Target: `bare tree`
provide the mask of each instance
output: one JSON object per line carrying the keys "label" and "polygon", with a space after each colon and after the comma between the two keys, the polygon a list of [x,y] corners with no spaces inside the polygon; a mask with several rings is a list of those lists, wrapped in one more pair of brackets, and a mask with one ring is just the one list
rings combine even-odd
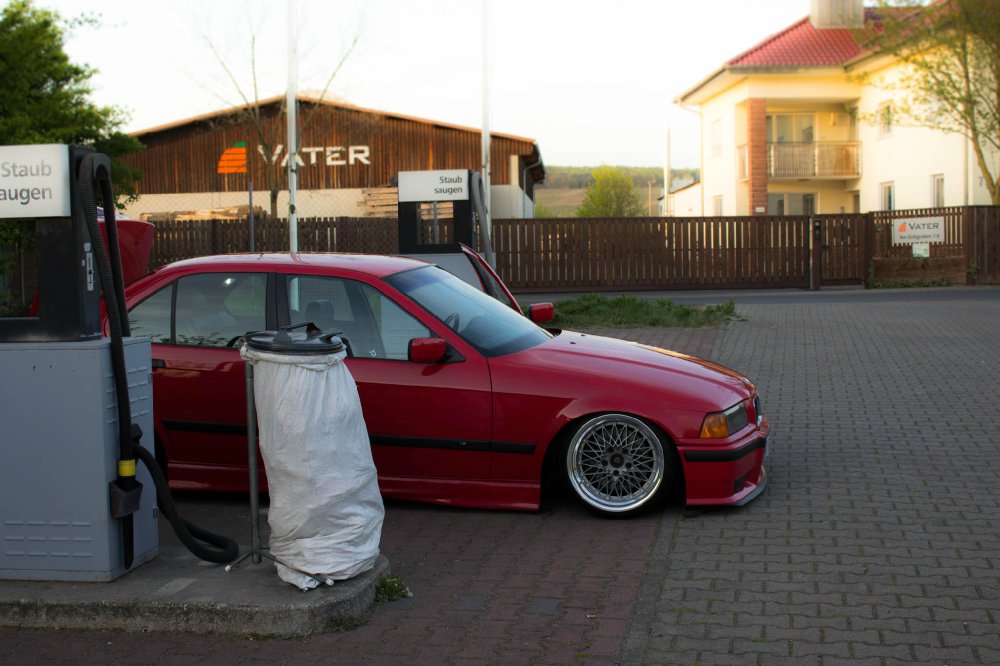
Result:
{"label": "bare tree", "polygon": [[[228,119],[232,122],[245,123],[251,127],[260,153],[265,165],[265,185],[269,192],[270,215],[276,217],[278,213],[278,197],[282,180],[281,171],[289,159],[301,159],[297,156],[287,155],[284,160],[280,159],[285,124],[279,121],[288,113],[284,97],[279,101],[261,99],[258,71],[258,29],[251,20],[247,21],[247,38],[249,45],[249,80],[244,80],[235,72],[230,60],[220,50],[215,42],[206,34],[201,35],[240,101],[236,114]],[[320,102],[326,101],[333,83],[358,43],[359,38],[355,35],[346,49],[331,70],[317,98]],[[300,113],[297,127],[298,139],[308,128],[313,117],[321,105],[311,105]],[[264,110],[264,101],[278,106],[277,119],[269,122]]]}

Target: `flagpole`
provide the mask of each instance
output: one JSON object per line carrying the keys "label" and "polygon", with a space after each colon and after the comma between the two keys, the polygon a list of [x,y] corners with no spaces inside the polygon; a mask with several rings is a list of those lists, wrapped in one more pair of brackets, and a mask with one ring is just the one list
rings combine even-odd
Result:
{"label": "flagpole", "polygon": [[297,146],[297,106],[296,102],[297,90],[297,69],[296,4],[295,0],[288,0],[287,33],[288,63],[288,78],[286,95],[288,180],[289,196],[288,210],[289,232],[289,250],[292,254],[298,251],[296,201],[297,199],[297,169],[298,163]]}

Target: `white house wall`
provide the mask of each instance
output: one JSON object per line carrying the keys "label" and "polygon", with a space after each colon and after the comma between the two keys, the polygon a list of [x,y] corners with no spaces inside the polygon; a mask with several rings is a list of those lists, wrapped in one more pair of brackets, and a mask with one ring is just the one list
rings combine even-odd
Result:
{"label": "white house wall", "polygon": [[[738,105],[746,99],[746,91],[743,83],[730,88],[703,104],[701,116],[702,120],[702,208],[705,215],[713,215],[715,211],[713,205],[714,197],[722,196],[722,215],[747,215],[748,202],[746,196],[737,196],[738,178],[736,149],[737,143],[737,131],[742,132],[745,141],[746,131],[746,111],[742,112],[743,121],[738,131]],[[720,150],[713,151],[713,124],[718,121]]]}
{"label": "white house wall", "polygon": [[932,177],[936,174],[944,175],[944,206],[977,204],[970,186],[972,182],[967,156],[967,140],[959,133],[947,133],[920,126],[900,114],[897,107],[890,132],[884,135],[878,121],[881,105],[905,100],[909,94],[901,83],[904,67],[891,65],[869,73],[869,84],[864,89],[858,103],[858,134],[863,146],[861,200],[862,210],[878,210],[882,208],[881,195],[883,183],[893,182],[896,209],[932,207]]}
{"label": "white house wall", "polygon": [[688,186],[669,195],[670,207],[670,215],[677,217],[699,217],[703,216],[702,202],[702,187],[700,183]]}
{"label": "white house wall", "polygon": [[[989,195],[970,146],[964,136],[916,126],[897,114],[891,133],[883,137],[877,121],[880,105],[906,94],[898,85],[901,66],[874,61],[866,79],[858,71],[848,75],[838,68],[817,71],[802,69],[783,74],[749,73],[716,94],[700,100],[702,152],[702,209],[704,215],[713,215],[713,199],[721,195],[723,215],[749,215],[748,182],[738,180],[738,147],[748,144],[747,100],[766,99],[768,113],[812,112],[816,115],[814,140],[826,142],[859,141],[861,156],[861,175],[860,179],[793,181],[768,179],[768,193],[815,193],[818,213],[855,212],[854,192],[860,195],[860,212],[882,209],[882,183],[893,182],[896,209],[931,207],[934,174],[944,175],[944,206],[990,204]],[[713,151],[713,123],[718,120],[721,150]],[[857,119],[853,137],[849,113],[856,107]],[[993,153],[994,169],[1000,159]]]}

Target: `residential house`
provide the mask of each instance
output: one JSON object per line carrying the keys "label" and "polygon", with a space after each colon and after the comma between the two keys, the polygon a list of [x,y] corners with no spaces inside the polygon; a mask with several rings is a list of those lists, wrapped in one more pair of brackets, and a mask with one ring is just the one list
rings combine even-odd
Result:
{"label": "residential house", "polygon": [[677,103],[697,111],[701,119],[702,207],[705,215],[767,215],[829,213],[982,204],[991,203],[967,139],[960,134],[904,125],[893,111],[895,97],[907,93],[897,85],[904,67],[892,58],[862,49],[855,31],[873,17],[873,10],[862,6],[862,0],[813,0],[811,14],[735,57],[676,99]]}

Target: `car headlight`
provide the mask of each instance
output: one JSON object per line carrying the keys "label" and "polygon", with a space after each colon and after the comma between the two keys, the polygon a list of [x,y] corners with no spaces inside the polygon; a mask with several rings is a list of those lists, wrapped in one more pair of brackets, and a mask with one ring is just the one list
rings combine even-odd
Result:
{"label": "car headlight", "polygon": [[749,421],[746,406],[741,402],[723,411],[707,414],[703,422],[700,434],[700,438],[723,439],[745,427]]}

